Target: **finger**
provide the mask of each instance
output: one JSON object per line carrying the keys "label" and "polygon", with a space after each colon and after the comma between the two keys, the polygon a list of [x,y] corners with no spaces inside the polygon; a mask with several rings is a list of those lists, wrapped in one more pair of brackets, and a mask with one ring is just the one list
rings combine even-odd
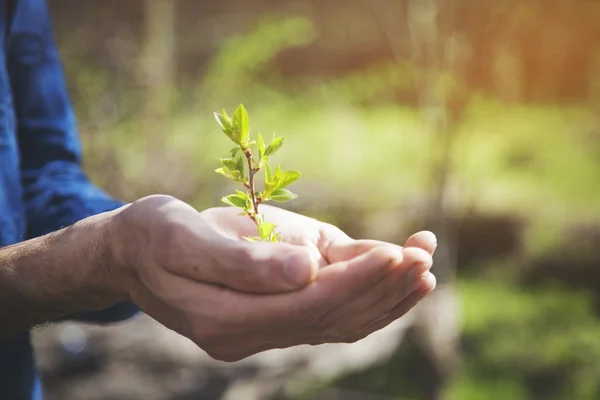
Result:
{"label": "finger", "polygon": [[[315,285],[324,293],[320,294],[330,300],[337,298],[342,301],[347,301],[359,293],[365,288],[371,287],[389,272],[403,259],[403,254],[400,248],[396,246],[373,246],[365,252],[349,259],[345,259],[331,264],[321,269],[316,279]],[[365,246],[365,250],[369,247]]]}
{"label": "finger", "polygon": [[325,256],[330,263],[335,263],[349,260],[369,251],[370,250],[377,247],[385,247],[390,249],[393,251],[401,251],[402,247],[394,244],[375,240],[355,240],[348,237],[341,236],[337,236],[328,245],[324,252]]}
{"label": "finger", "polygon": [[379,282],[347,302],[339,309],[331,313],[328,317],[335,329],[351,330],[370,322],[388,312],[407,297],[422,284],[422,276],[429,271],[432,265],[431,256],[422,249],[406,248],[402,251],[403,259],[394,260],[396,265],[392,265],[392,270]]}
{"label": "finger", "polygon": [[371,334],[386,327],[390,324],[403,316],[411,310],[434,290],[436,285],[436,280],[434,275],[429,272],[422,280],[422,284],[411,294],[387,313],[383,314],[378,318],[351,333],[347,335],[350,339],[350,341],[356,341],[366,337]]}
{"label": "finger", "polygon": [[[202,335],[210,335],[210,346],[216,346],[235,359],[273,348],[283,348],[299,344],[320,343],[325,338],[330,342],[334,342],[334,336],[323,334],[321,324],[310,324],[308,330],[304,324],[307,316],[316,314],[321,310],[335,307],[355,297],[355,293],[364,290],[364,286],[373,288],[373,283],[381,280],[398,263],[399,255],[393,251],[378,247],[350,261],[327,266],[323,269],[316,282],[303,290],[284,294],[268,295],[246,295],[210,286],[183,281],[179,283],[180,289],[176,295],[178,304],[193,318],[195,314],[202,323],[193,324]],[[413,249],[407,249],[407,260],[427,258]],[[206,331],[211,326],[221,326],[218,335]],[[238,338],[239,346],[232,348],[232,338]],[[391,308],[379,307],[387,310]],[[212,324],[206,322],[213,320]]]}
{"label": "finger", "polygon": [[405,247],[414,247],[424,249],[432,255],[437,247],[437,239],[435,235],[431,232],[427,231],[422,231],[412,235],[405,243]]}
{"label": "finger", "polygon": [[302,290],[281,295],[265,297],[255,296],[253,300],[253,307],[261,311],[256,318],[260,318],[265,325],[285,321],[291,326],[298,324],[302,325],[305,320],[322,320],[328,313],[354,298],[366,288],[371,287],[389,273],[395,259],[402,258],[402,253],[393,249],[382,247],[377,247],[350,260],[328,265],[320,269],[313,283]]}
{"label": "finger", "polygon": [[316,275],[319,264],[320,255],[316,248],[305,246],[298,246],[286,243],[266,243],[258,242],[252,243],[240,241],[226,241],[218,247],[213,247],[211,252],[214,262],[208,264],[203,268],[198,269],[200,281],[220,284],[229,288],[245,292],[258,293],[277,293],[300,289],[312,282]]}
{"label": "finger", "polygon": [[314,279],[321,256],[315,246],[298,246],[286,243],[271,243],[261,242],[251,243],[244,240],[234,240],[210,234],[196,226],[192,227],[180,224],[172,232],[167,245],[161,247],[166,248],[162,264],[171,272],[180,276],[197,281],[225,286],[242,292],[263,293],[274,293],[295,290],[305,286]]}
{"label": "finger", "polygon": [[[386,242],[374,240],[354,240],[346,236],[336,236],[329,244],[324,254],[327,259],[331,263],[347,260],[378,246],[386,246],[402,250],[402,246]],[[424,249],[432,255],[437,245],[437,240],[434,234],[428,231],[421,231],[411,236],[406,242],[405,247],[414,247]]]}
{"label": "finger", "polygon": [[[427,273],[419,280],[418,287],[398,304],[393,307],[386,309],[390,311],[378,315],[375,320],[371,320],[359,327],[342,332],[335,333],[334,331],[320,332],[313,331],[302,334],[296,329],[280,330],[274,335],[272,330],[270,336],[264,332],[247,335],[243,336],[246,340],[250,339],[251,345],[245,349],[249,354],[253,354],[270,349],[277,348],[286,348],[303,344],[307,344],[316,345],[326,343],[350,343],[355,342],[364,338],[376,331],[382,329],[401,317],[413,308],[435,288],[435,277],[430,273]],[[270,340],[264,341],[265,337],[269,337]]]}
{"label": "finger", "polygon": [[[282,325],[277,329],[249,332],[241,334],[237,332],[229,335],[226,341],[222,335],[212,343],[221,353],[228,354],[227,358],[234,360],[239,360],[264,351],[277,348],[282,349],[303,344],[317,345],[324,343],[355,342],[364,338],[372,333],[385,327],[404,315],[413,308],[435,288],[435,277],[430,273],[422,282],[420,286],[388,313],[378,320],[370,322],[357,329],[338,335],[324,335],[319,332],[301,332],[288,324],[286,326]],[[231,346],[231,343],[240,343],[236,346]],[[292,293],[288,295],[296,295]]]}
{"label": "finger", "polygon": [[[186,310],[190,317],[202,321],[213,320],[213,325],[218,325],[231,333],[243,330],[247,332],[270,332],[275,334],[289,328],[294,333],[290,340],[297,341],[307,337],[314,337],[319,334],[320,324],[305,322],[319,320],[319,314],[325,314],[329,311],[352,299],[366,287],[370,287],[388,273],[394,264],[394,260],[402,257],[403,254],[384,247],[377,247],[351,260],[329,265],[321,269],[314,282],[305,289],[282,294],[265,295],[247,294],[183,279],[178,283],[176,292],[162,293],[178,305],[179,309]],[[209,326],[199,326],[200,333]],[[266,335],[270,341],[274,339],[273,335]],[[221,330],[220,334],[227,333]]]}

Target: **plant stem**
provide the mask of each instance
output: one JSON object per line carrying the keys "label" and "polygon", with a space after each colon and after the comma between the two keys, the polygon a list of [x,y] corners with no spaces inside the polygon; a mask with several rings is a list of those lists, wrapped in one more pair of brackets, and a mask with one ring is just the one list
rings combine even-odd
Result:
{"label": "plant stem", "polygon": [[[250,149],[245,149],[244,152],[248,163],[249,179],[249,188],[251,196],[251,199],[255,215],[258,215],[258,204],[255,191],[254,179],[256,171],[252,163],[252,155]],[[251,217],[258,226],[258,224],[255,218],[251,216]]]}

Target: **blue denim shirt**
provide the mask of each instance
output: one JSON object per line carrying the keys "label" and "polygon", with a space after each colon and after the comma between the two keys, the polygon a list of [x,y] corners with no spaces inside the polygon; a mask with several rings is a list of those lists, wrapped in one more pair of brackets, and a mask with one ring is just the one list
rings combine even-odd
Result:
{"label": "blue denim shirt", "polygon": [[[0,33],[3,50],[0,54],[0,246],[5,246],[54,231],[91,215],[117,208],[122,204],[91,184],[80,167],[81,151],[74,114],[68,96],[51,28],[47,6],[44,0],[0,0],[0,22],[3,28]],[[40,386],[35,374],[33,357],[28,332],[24,332],[0,341],[0,400],[40,399]],[[136,311],[132,305],[123,303],[106,310],[75,316],[74,319],[107,323],[131,317]]]}

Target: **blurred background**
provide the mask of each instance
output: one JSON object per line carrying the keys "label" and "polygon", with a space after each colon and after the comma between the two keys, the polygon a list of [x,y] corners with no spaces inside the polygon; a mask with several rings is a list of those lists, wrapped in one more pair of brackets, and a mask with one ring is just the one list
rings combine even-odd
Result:
{"label": "blurred background", "polygon": [[38,361],[49,399],[207,399],[212,400],[331,399],[460,399],[600,399],[600,2],[593,0],[335,0],[126,0],[49,0],[58,41],[85,148],[85,167],[95,182],[113,195],[129,201],[151,193],[170,193],[201,209],[213,206],[235,186],[213,172],[230,147],[211,113],[245,104],[255,132],[284,134],[287,143],[276,158],[286,167],[304,173],[294,190],[301,198],[289,204],[290,209],[336,224],[356,238],[374,238],[402,244],[410,233],[422,228],[436,232],[439,242],[434,269],[439,283],[435,293],[399,322],[356,344],[319,346],[268,352],[234,364],[214,362],[192,344],[145,317],[110,328],[71,324],[55,325],[34,333]]}

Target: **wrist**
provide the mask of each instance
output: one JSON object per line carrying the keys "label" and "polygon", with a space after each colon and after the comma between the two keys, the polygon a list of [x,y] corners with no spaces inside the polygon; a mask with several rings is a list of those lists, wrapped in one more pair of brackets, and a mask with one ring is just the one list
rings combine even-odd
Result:
{"label": "wrist", "polygon": [[0,252],[0,334],[16,332],[44,322],[89,311],[103,310],[129,298],[127,288],[127,276],[114,260],[113,243],[118,243],[113,237],[114,213],[104,213],[80,221],[62,230],[4,248]]}
{"label": "wrist", "polygon": [[105,213],[99,216],[102,220],[98,221],[101,238],[101,250],[97,258],[98,262],[96,267],[101,271],[106,286],[110,288],[119,301],[131,301],[129,293],[133,283],[134,277],[130,252],[133,236],[127,234],[127,228],[122,213],[130,205],[127,205],[113,211]]}

